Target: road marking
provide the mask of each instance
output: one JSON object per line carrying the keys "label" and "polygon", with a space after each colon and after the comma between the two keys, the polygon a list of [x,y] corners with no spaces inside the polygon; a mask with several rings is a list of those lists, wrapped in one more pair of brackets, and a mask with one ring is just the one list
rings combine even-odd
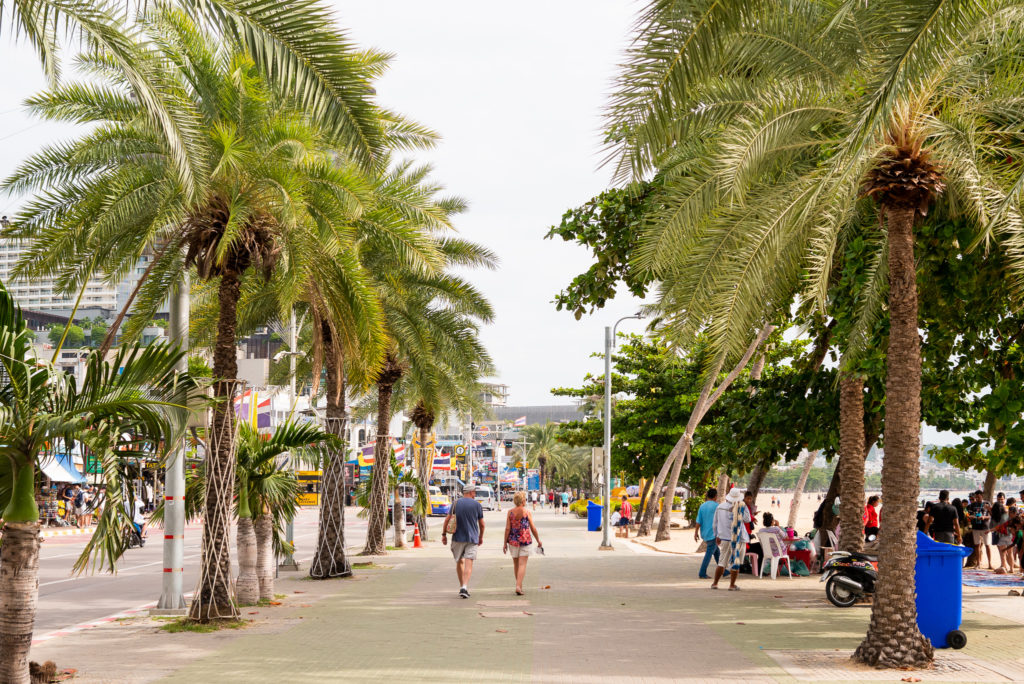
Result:
{"label": "road marking", "polygon": [[[115,573],[106,576],[114,578],[128,574],[138,569],[158,565],[162,565],[163,559],[131,567],[129,568],[120,569]],[[80,575],[39,584],[40,588],[46,586],[95,577],[97,575]],[[185,560],[197,558],[202,554],[192,554],[194,555],[184,557]]]}

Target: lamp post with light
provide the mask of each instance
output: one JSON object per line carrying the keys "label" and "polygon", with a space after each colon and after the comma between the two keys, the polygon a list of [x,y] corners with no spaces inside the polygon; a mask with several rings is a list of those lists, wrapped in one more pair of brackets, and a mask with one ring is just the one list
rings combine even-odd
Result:
{"label": "lamp post with light", "polygon": [[611,447],[611,352],[614,347],[615,331],[619,323],[625,320],[642,318],[639,313],[621,318],[611,327],[605,326],[605,365],[603,422],[604,434],[603,461],[603,476],[602,497],[603,501],[602,520],[602,543],[599,550],[612,550],[610,535],[611,494],[610,479],[611,467],[610,463]]}

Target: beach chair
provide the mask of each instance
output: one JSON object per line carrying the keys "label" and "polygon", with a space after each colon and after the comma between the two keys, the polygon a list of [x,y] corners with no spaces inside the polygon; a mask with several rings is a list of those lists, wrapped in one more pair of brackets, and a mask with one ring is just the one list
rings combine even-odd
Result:
{"label": "beach chair", "polygon": [[758,539],[765,555],[764,560],[765,564],[770,563],[770,572],[772,580],[777,578],[779,565],[784,562],[791,579],[793,576],[792,569],[790,565],[790,560],[782,543],[776,535],[771,533],[766,532],[757,534]]}

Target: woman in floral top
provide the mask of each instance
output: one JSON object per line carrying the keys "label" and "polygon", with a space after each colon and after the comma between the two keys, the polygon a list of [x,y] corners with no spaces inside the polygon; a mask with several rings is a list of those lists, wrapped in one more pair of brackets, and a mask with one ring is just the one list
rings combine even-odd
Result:
{"label": "woman in floral top", "polygon": [[516,595],[523,595],[522,586],[533,539],[536,538],[538,546],[542,551],[543,547],[541,542],[531,514],[525,507],[526,497],[525,492],[517,492],[514,496],[514,508],[509,511],[506,524],[503,549],[503,553],[508,553],[511,547],[514,575],[516,583]]}

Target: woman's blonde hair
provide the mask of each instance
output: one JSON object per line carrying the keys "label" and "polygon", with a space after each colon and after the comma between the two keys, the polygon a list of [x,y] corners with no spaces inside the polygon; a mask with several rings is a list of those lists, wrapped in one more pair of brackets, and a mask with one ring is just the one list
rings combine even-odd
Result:
{"label": "woman's blonde hair", "polygon": [[520,506],[525,504],[527,497],[525,493],[526,492],[518,491],[514,494],[513,501],[516,506]]}

